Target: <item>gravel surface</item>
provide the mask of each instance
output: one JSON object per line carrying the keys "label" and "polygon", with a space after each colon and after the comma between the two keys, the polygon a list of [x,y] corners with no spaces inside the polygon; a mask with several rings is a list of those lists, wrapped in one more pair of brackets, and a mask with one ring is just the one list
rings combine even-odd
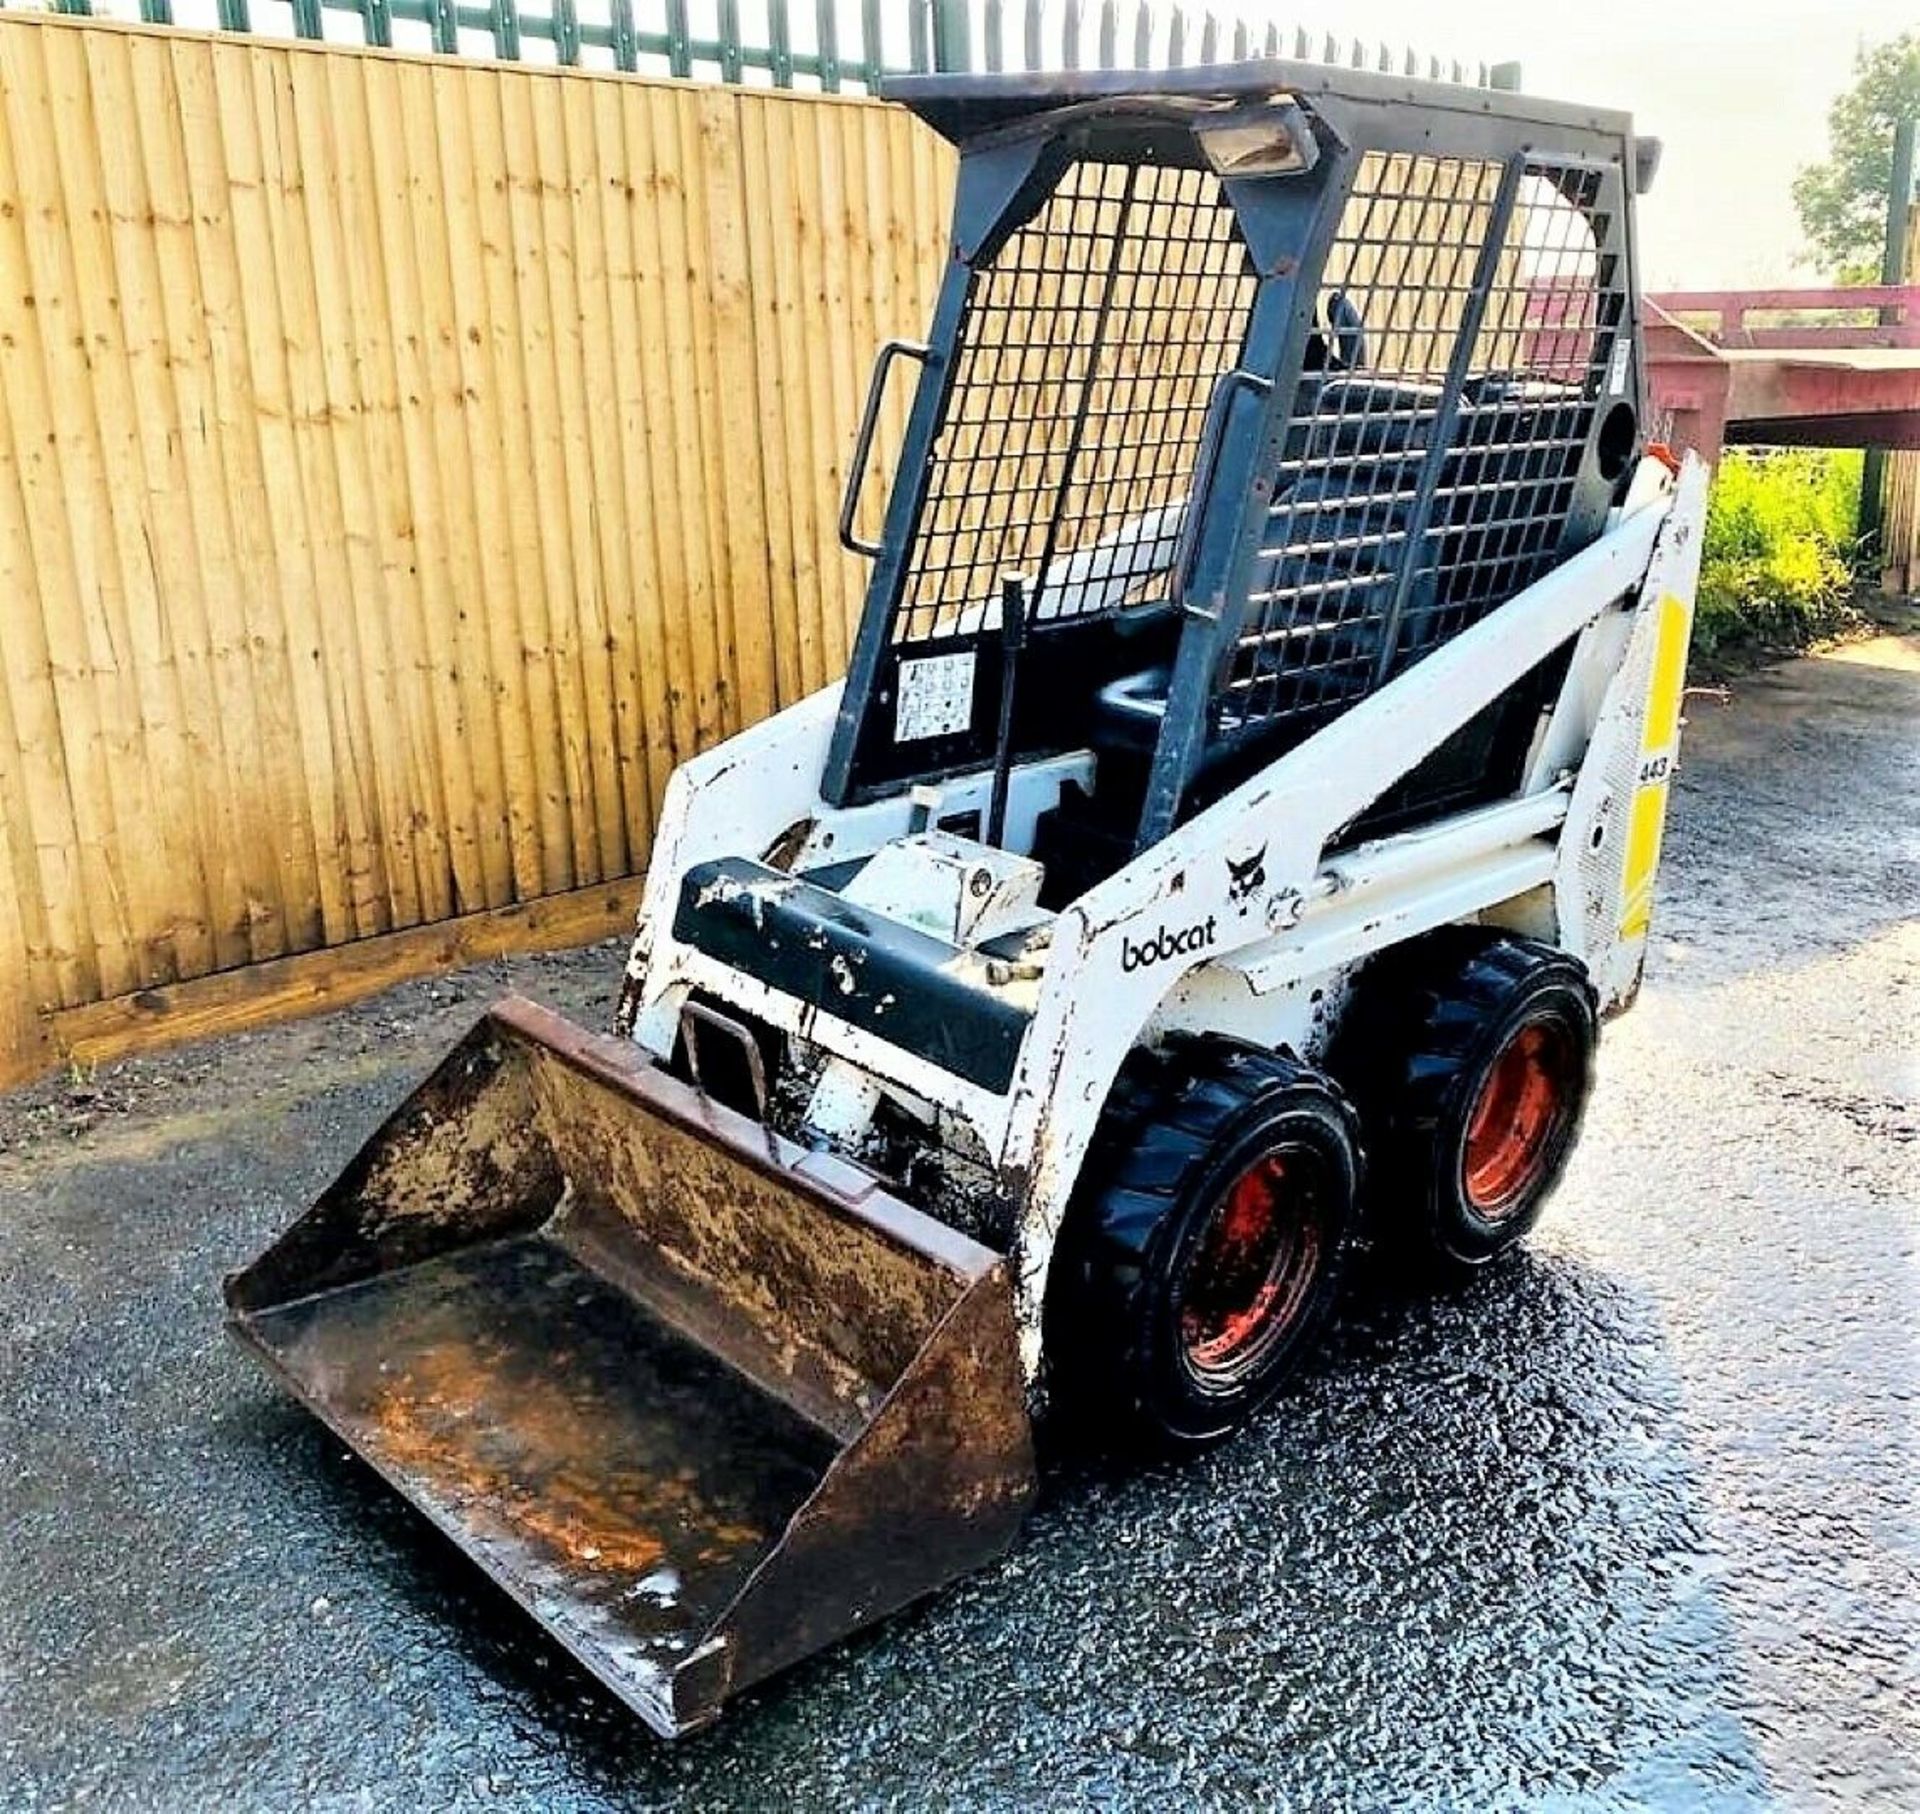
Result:
{"label": "gravel surface", "polygon": [[0,1098],[0,1807],[359,1809],[1181,1804],[1303,1807],[1920,1805],[1920,1214],[1916,1210],[1920,921],[1920,644],[1887,637],[1840,657],[1795,663],[1694,703],[1647,989],[1637,1011],[1608,1030],[1600,1089],[1571,1176],[1525,1255],[1457,1296],[1418,1301],[1363,1283],[1314,1376],[1243,1439],[1193,1465],[1140,1472],[1053,1471],[1028,1534],[1005,1565],[789,1674],[677,1749],[658,1744],[222,1338],[217,1281],[292,1217],[482,1003],[508,983],[599,1025],[619,970],[617,949],[490,965],[329,1016]]}

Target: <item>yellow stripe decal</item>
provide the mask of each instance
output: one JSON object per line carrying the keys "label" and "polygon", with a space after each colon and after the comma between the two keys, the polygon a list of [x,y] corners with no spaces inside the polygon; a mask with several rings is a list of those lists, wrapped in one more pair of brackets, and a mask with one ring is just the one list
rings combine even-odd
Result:
{"label": "yellow stripe decal", "polygon": [[1625,938],[1645,933],[1650,919],[1654,881],[1659,859],[1668,791],[1676,751],[1692,610],[1688,602],[1670,594],[1660,599],[1657,640],[1643,726],[1638,781],[1628,822],[1620,931]]}

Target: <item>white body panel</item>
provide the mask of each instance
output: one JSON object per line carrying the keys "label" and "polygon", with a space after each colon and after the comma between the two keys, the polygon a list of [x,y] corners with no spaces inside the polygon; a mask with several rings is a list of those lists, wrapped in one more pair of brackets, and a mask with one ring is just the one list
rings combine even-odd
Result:
{"label": "white body panel", "polygon": [[[880,1094],[964,1123],[995,1167],[1010,1210],[1024,1361],[1031,1380],[1040,1366],[1041,1305],[1055,1239],[1107,1095],[1129,1051],[1178,1028],[1211,1029],[1314,1056],[1338,1015],[1348,971],[1371,954],[1441,924],[1483,916],[1557,941],[1584,960],[1610,1006],[1630,1000],[1645,944],[1645,903],[1676,727],[1647,721],[1650,692],[1678,701],[1673,659],[1676,616],[1690,617],[1705,499],[1705,468],[1691,459],[1671,486],[1644,482],[1606,536],[1360,703],[1057,914],[1042,958],[1004,981],[1003,996],[1031,1014],[1011,1086],[1003,1094],[960,1079],[899,1046],[719,963],[671,935],[683,876],[694,863],[724,855],[760,857],[779,868],[806,868],[872,854],[926,823],[983,806],[990,778],[980,772],[869,805],[832,809],[816,788],[839,695],[831,688],[683,766],[668,789],[621,1012],[635,1039],[663,1059],[672,1052],[681,1004],[696,987],[835,1059],[820,1089],[820,1127],[844,1141]],[[1340,832],[1459,726],[1569,641],[1575,650],[1562,691],[1536,738],[1523,790],[1516,798],[1327,857]],[[1013,773],[1007,848],[1023,852],[1067,779],[1092,780],[1090,755],[1030,763]],[[871,884],[902,924],[945,920],[951,863],[928,862],[929,898],[919,905],[897,899],[912,866],[891,858]],[[1043,918],[1007,864],[1011,922]]]}

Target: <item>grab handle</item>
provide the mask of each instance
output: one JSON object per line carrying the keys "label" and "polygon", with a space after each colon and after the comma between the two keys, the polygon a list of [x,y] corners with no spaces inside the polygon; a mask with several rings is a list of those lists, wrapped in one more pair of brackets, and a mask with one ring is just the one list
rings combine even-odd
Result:
{"label": "grab handle", "polygon": [[1241,366],[1223,373],[1211,394],[1204,419],[1194,474],[1173,567],[1172,595],[1186,614],[1212,617],[1215,613],[1188,605],[1186,596],[1199,546],[1201,527],[1221,449],[1230,402],[1236,389],[1243,386],[1259,397],[1272,392],[1272,381]]}
{"label": "grab handle", "polygon": [[884,343],[876,356],[846,482],[839,519],[839,539],[849,551],[872,558],[881,553],[881,543],[863,541],[855,531],[855,514],[877,427],[889,369],[895,357],[908,356],[925,363],[933,357],[930,345],[896,338]]}

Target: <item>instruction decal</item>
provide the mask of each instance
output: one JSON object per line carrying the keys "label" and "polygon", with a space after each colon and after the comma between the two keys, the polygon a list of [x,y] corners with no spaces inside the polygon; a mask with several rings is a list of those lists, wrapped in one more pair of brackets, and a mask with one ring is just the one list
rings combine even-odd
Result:
{"label": "instruction decal", "polygon": [[894,742],[903,744],[966,732],[972,725],[975,660],[973,651],[961,652],[901,661]]}

